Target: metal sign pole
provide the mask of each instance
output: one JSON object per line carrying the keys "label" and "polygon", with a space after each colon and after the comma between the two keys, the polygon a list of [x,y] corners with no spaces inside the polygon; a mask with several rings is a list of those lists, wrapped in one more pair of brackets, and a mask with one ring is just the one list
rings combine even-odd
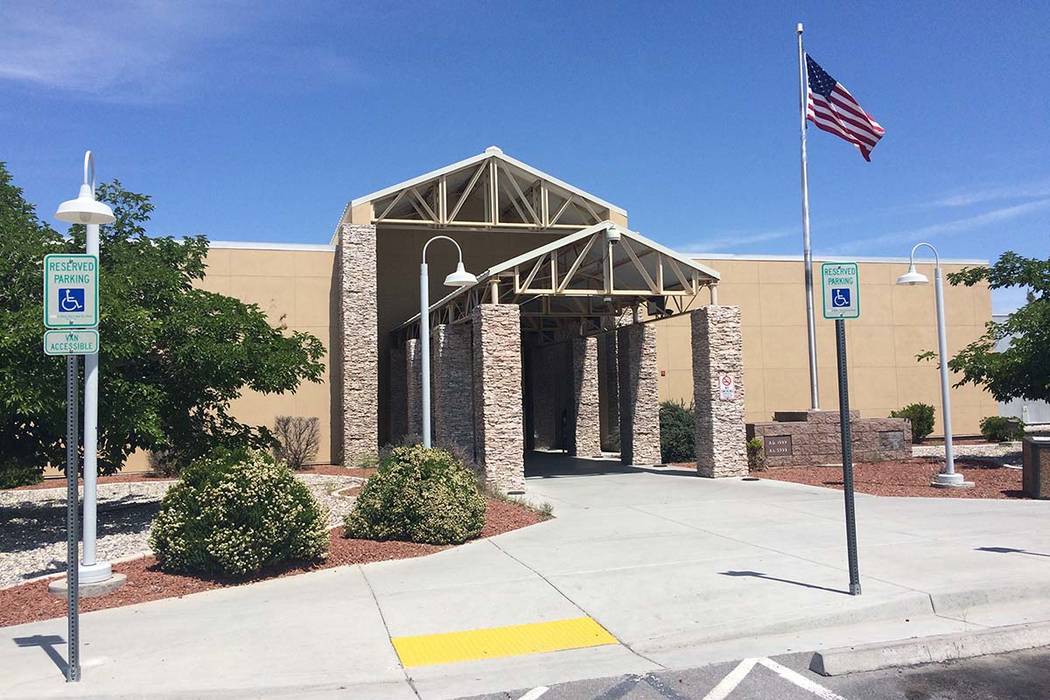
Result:
{"label": "metal sign pole", "polygon": [[859,595],[861,591],[857,550],[851,429],[849,410],[845,324],[842,318],[835,319],[839,393],[840,431],[842,454],[844,494],[848,561],[850,581],[849,590],[851,595]]}
{"label": "metal sign pole", "polygon": [[78,492],[78,398],[77,382],[78,355],[68,355],[66,364],[67,432],[66,436],[67,458],[66,470],[67,478],[67,612],[68,626],[67,645],[68,655],[66,677],[68,682],[76,682],[80,680],[81,673],[79,657],[79,577],[78,564],[79,556],[78,547],[79,537],[78,514],[79,499]]}

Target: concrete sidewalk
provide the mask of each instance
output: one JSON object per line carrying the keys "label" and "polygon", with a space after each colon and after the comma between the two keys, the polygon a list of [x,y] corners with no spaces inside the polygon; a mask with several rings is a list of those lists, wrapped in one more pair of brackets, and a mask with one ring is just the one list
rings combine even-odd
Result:
{"label": "concrete sidewalk", "polygon": [[[84,681],[68,688],[52,656],[65,656],[64,644],[49,656],[38,641],[51,635],[66,636],[64,619],[0,629],[0,696],[146,695],[227,696],[351,694],[371,698],[448,698],[585,678],[692,667],[708,662],[1050,619],[1050,502],[857,497],[862,597],[848,596],[841,492],[773,481],[708,480],[681,473],[625,470],[610,462],[582,462],[586,475],[567,461],[547,457],[528,481],[528,498],[554,504],[554,521],[418,559],[335,569],[82,616]],[[621,642],[607,646],[462,663],[402,668],[389,638],[577,618],[592,616]]]}

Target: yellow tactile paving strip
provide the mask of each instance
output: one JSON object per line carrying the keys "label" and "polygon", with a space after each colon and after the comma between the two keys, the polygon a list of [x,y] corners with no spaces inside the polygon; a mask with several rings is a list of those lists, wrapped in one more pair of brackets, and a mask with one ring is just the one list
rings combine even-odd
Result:
{"label": "yellow tactile paving strip", "polygon": [[544,622],[425,635],[391,638],[392,643],[405,667],[412,667],[514,656],[614,644],[619,643],[612,635],[594,620],[588,617],[576,618]]}

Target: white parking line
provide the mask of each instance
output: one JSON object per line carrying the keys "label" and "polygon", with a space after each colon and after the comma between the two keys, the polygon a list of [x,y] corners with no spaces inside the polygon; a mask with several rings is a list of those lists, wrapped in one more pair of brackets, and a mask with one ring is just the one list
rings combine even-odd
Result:
{"label": "white parking line", "polygon": [[828,689],[820,685],[808,678],[768,658],[763,658],[758,660],[759,663],[795,685],[808,691],[816,695],[824,700],[845,700],[845,699]]}
{"label": "white parking line", "polygon": [[743,659],[729,674],[728,674],[705,696],[704,700],[724,700],[750,672],[759,659]]}
{"label": "white parking line", "polygon": [[768,658],[752,658],[743,660],[728,674],[705,696],[703,700],[724,700],[738,686],[757,664],[761,665],[772,671],[785,680],[815,695],[823,700],[846,700],[839,695],[796,672]]}
{"label": "white parking line", "polygon": [[549,687],[543,686],[539,686],[529,691],[518,700],[536,700],[548,692]]}

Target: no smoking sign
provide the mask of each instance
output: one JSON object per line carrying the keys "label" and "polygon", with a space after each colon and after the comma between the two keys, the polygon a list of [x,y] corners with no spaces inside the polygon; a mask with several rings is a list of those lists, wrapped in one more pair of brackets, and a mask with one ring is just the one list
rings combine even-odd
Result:
{"label": "no smoking sign", "polygon": [[721,374],[719,380],[719,399],[723,401],[735,400],[736,394],[735,380],[733,375],[729,374]]}

